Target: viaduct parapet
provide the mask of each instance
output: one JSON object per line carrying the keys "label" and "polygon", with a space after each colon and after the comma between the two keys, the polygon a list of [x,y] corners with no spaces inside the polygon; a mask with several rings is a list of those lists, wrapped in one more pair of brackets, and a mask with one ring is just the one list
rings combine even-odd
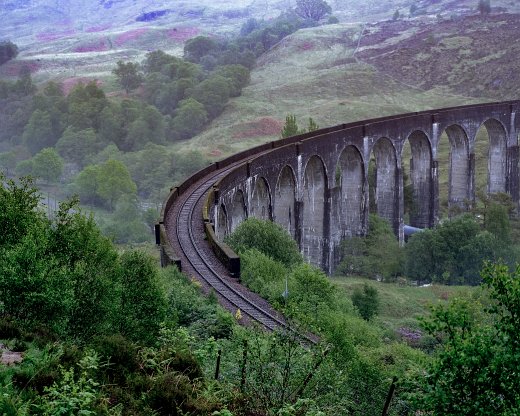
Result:
{"label": "viaduct parapet", "polygon": [[[407,207],[410,225],[421,228],[432,227],[439,219],[439,176],[442,171],[448,178],[448,205],[450,210],[463,209],[475,199],[475,144],[477,133],[483,125],[487,131],[489,139],[487,192],[507,192],[518,206],[519,200],[519,153],[518,140],[519,122],[516,116],[520,108],[520,100],[426,111],[367,120],[341,125],[271,142],[216,163],[205,171],[218,171],[225,167],[234,166],[214,183],[208,214],[216,236],[220,241],[246,218],[253,217],[275,221],[287,230],[297,242],[303,255],[313,264],[330,273],[339,260],[341,239],[366,234],[370,207],[389,221],[399,239],[403,239],[405,205],[404,184],[404,166],[407,166],[411,191],[411,206]],[[448,162],[440,162],[438,153],[441,136],[448,138],[450,153]],[[411,153],[405,162],[403,150],[408,142]]]}

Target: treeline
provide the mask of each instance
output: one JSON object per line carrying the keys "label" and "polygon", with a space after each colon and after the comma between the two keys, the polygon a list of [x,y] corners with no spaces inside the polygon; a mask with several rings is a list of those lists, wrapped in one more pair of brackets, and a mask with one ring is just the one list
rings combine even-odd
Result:
{"label": "treeline", "polygon": [[18,54],[18,46],[10,41],[0,41],[0,65],[4,64],[10,60],[15,58]]}
{"label": "treeline", "polygon": [[[335,346],[329,351],[323,346],[303,349],[294,333],[266,333],[236,326],[240,311],[233,316],[218,307],[213,293],[206,300],[200,296],[197,286],[174,268],[159,270],[150,257],[139,251],[118,252],[111,242],[101,234],[91,219],[82,215],[74,200],[64,203],[53,220],[38,208],[39,195],[29,180],[18,182],[3,179],[0,183],[0,226],[7,231],[0,236],[0,349],[17,352],[22,361],[10,366],[0,365],[0,410],[1,414],[168,415],[194,414],[220,416],[255,414],[316,416],[325,414],[374,413],[381,408],[388,385],[387,376],[395,371],[401,374],[416,355],[410,348],[383,346],[376,331],[357,316],[349,303],[338,298],[327,278],[321,273],[304,264],[294,245],[287,246],[278,267],[292,267],[288,303],[299,308],[298,316],[308,316],[307,321],[327,325],[327,338]],[[395,366],[383,369],[378,361],[389,354],[399,358]],[[217,350],[222,352],[217,381],[215,377]],[[270,234],[272,243],[280,242],[278,230]],[[335,306],[332,312],[321,315],[329,302]],[[283,280],[275,284],[283,288]]]}
{"label": "treeline", "polygon": [[340,275],[357,275],[393,281],[402,276],[423,283],[460,284],[477,285],[481,283],[480,271],[485,261],[504,261],[512,270],[520,259],[520,247],[516,230],[517,222],[510,220],[514,207],[508,194],[481,195],[477,205],[472,211],[443,221],[432,229],[426,229],[411,236],[403,248],[399,247],[392,230],[387,222],[372,214],[369,223],[369,231],[366,237],[355,237],[342,242],[342,260],[335,272]]}

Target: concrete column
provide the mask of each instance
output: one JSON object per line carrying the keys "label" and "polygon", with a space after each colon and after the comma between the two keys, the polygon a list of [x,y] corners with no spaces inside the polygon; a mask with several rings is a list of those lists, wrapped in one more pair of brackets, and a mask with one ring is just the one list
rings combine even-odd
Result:
{"label": "concrete column", "polygon": [[431,169],[431,186],[430,201],[431,207],[430,214],[431,212],[429,228],[435,226],[439,221],[439,188],[438,165],[438,161],[433,159]]}
{"label": "concrete column", "polygon": [[519,176],[520,173],[518,168],[520,156],[520,150],[518,145],[508,147],[507,152],[507,166],[506,187],[506,191],[511,197],[518,209],[520,203]]}
{"label": "concrete column", "polygon": [[401,160],[399,159],[397,162],[397,166],[395,172],[395,182],[398,187],[397,192],[395,192],[394,203],[394,217],[392,221],[392,225],[394,232],[398,238],[400,244],[404,244],[404,224],[403,220],[404,214],[404,197],[403,176],[403,172]]}
{"label": "concrete column", "polygon": [[476,197],[475,194],[475,155],[473,152],[469,154],[468,169],[468,193],[467,198],[471,204],[475,204]]}
{"label": "concrete column", "polygon": [[322,270],[326,270],[328,274],[331,274],[333,265],[332,258],[332,251],[333,245],[331,239],[331,217],[332,213],[331,204],[331,193],[328,185],[326,180],[324,192],[325,196],[324,207],[323,225],[322,256]]}

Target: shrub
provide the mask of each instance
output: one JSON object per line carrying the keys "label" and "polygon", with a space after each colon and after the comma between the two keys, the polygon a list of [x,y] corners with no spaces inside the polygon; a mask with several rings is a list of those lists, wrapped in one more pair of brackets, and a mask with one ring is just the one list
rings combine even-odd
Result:
{"label": "shrub", "polygon": [[255,248],[276,261],[278,261],[288,267],[291,267],[302,262],[302,257],[298,249],[297,244],[286,231],[279,225],[273,222],[261,220],[254,218],[250,218],[240,224],[234,232],[224,240],[235,250],[240,253],[246,250]]}
{"label": "shrub", "polygon": [[379,297],[378,292],[376,288],[370,285],[365,283],[362,290],[360,288],[356,288],[352,296],[352,301],[354,305],[358,310],[360,314],[364,319],[368,321],[378,313],[379,303]]}

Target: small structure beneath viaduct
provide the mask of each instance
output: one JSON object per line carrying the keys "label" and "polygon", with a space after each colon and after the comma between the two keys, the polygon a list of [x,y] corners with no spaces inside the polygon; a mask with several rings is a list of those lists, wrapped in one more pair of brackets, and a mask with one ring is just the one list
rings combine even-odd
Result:
{"label": "small structure beneath viaduct", "polygon": [[[409,225],[421,228],[433,226],[439,219],[439,171],[444,170],[449,178],[448,203],[450,208],[464,208],[465,204],[475,200],[475,139],[480,127],[485,126],[489,139],[487,192],[508,192],[518,206],[519,198],[519,152],[517,132],[520,124],[515,115],[520,109],[520,101],[513,101],[442,109],[361,121],[342,125],[273,142],[269,151],[261,146],[263,153],[256,156],[249,153],[240,164],[214,185],[214,199],[210,214],[217,238],[222,239],[248,217],[273,220],[283,226],[295,239],[305,257],[313,264],[330,273],[339,260],[339,248],[341,239],[366,234],[370,205],[382,217],[388,220],[399,238],[403,239],[404,215],[405,209],[403,168],[405,164],[403,149],[409,144],[410,160],[405,162],[408,167],[413,209],[409,209]],[[442,134],[447,134],[450,151],[449,162],[439,163],[438,151]]]}

